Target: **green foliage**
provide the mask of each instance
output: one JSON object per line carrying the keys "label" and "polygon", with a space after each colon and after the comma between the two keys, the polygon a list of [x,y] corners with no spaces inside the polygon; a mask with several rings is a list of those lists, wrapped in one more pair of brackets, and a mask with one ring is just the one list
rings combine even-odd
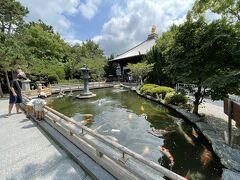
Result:
{"label": "green foliage", "polygon": [[169,52],[173,46],[178,28],[174,25],[169,29],[171,30],[164,33],[163,33],[161,37],[157,40],[156,44],[147,54],[145,58],[146,62],[150,64],[154,64],[152,71],[148,74],[148,82],[163,85],[171,86],[174,82],[174,77],[173,77],[166,71],[167,59],[168,61],[167,56]]}
{"label": "green foliage", "polygon": [[[239,50],[239,34],[234,30],[234,26],[230,26],[226,21],[217,21],[207,24],[203,19],[199,19],[196,21],[188,21],[182,25],[180,25],[176,35],[174,45],[166,55],[168,62],[166,69],[168,73],[175,77],[178,82],[190,83],[198,85],[198,89],[195,94],[194,111],[197,115],[198,106],[202,101],[203,97],[207,95],[205,89],[210,87],[211,91],[208,93],[211,93],[213,98],[222,98],[227,95],[227,92],[237,92],[239,81],[238,74],[240,65],[238,48]],[[235,71],[235,75],[231,73]],[[222,80],[218,79],[222,76]],[[220,96],[216,96],[217,93]]]}
{"label": "green foliage", "polygon": [[67,80],[65,79],[61,79],[63,80],[59,80],[58,84],[78,84],[82,83],[82,80],[78,79],[71,79]]}
{"label": "green foliage", "polygon": [[174,92],[174,90],[172,88],[164,86],[161,86],[153,84],[145,84],[140,88],[140,92],[146,94],[151,95],[155,97],[157,97],[161,96],[162,98],[163,99],[164,99],[166,94],[169,93]]}
{"label": "green foliage", "polygon": [[18,29],[23,23],[23,19],[24,17],[28,12],[29,11],[18,2],[14,0],[2,0],[4,1],[0,1],[0,70],[5,72],[13,70],[18,66],[25,65],[25,64],[22,52],[23,50],[22,45],[23,45],[21,41],[19,41],[19,37],[17,33],[15,33]]}
{"label": "green foliage", "polygon": [[145,93],[146,90],[151,89],[158,87],[160,87],[158,85],[154,84],[145,84],[141,86],[140,87],[140,91],[141,93]]}
{"label": "green foliage", "polygon": [[79,63],[79,67],[81,67],[85,64],[87,65],[90,70],[90,74],[93,81],[97,81],[101,80],[104,76],[105,74],[104,67],[106,66],[107,62],[105,58],[101,57],[96,57],[93,59],[87,58],[83,58],[81,62]]}
{"label": "green foliage", "polygon": [[239,23],[240,19],[240,1],[238,0],[196,0],[193,7],[193,12],[196,14],[200,15],[204,13],[208,10],[210,10],[215,13],[217,13],[221,15],[225,18],[229,19],[231,21],[236,21],[236,19]]}
{"label": "green foliage", "polygon": [[15,31],[19,26],[23,24],[23,19],[24,17],[28,12],[27,8],[23,7],[18,1],[14,0],[1,0],[0,3],[0,30],[2,33],[6,33],[9,34]]}
{"label": "green foliage", "polygon": [[118,63],[114,63],[107,61],[107,65],[105,67],[105,72],[106,76],[116,76],[117,64]]}
{"label": "green foliage", "polygon": [[96,81],[101,79],[103,78],[105,74],[105,70],[104,69],[107,64],[106,58],[103,56],[103,52],[99,47],[98,45],[93,42],[93,41],[90,40],[85,42],[82,45],[78,44],[74,45],[71,49],[66,62],[65,70],[68,74],[66,76],[71,78],[80,78],[81,72],[80,73],[80,68],[85,64],[87,65],[90,70],[92,80]]}
{"label": "green foliage", "polygon": [[54,83],[58,83],[59,82],[59,78],[57,74],[53,73],[52,73],[48,75],[48,78],[49,82],[53,84]]}
{"label": "green foliage", "polygon": [[153,68],[154,64],[149,64],[146,62],[140,62],[142,63],[132,64],[128,64],[127,66],[130,70],[131,75],[136,76],[134,77],[139,78],[139,79],[142,84],[142,78],[147,75],[147,74],[153,70]]}
{"label": "green foliage", "polygon": [[167,93],[165,99],[164,99],[166,104],[171,104],[176,105],[185,104],[189,101],[188,100],[187,96],[183,95],[184,94],[169,92],[171,93]]}
{"label": "green foliage", "polygon": [[175,90],[169,87],[164,86],[160,86],[152,89],[152,93],[155,94],[161,95],[162,99],[164,99],[167,93],[175,92],[173,91]]}

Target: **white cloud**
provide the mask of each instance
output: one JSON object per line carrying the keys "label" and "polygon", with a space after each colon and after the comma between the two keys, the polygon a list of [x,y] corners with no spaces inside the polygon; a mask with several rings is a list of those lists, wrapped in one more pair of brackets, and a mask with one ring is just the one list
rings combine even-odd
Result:
{"label": "white cloud", "polygon": [[213,21],[221,18],[221,15],[218,14],[211,11],[212,10],[207,10],[205,13],[205,17],[207,22],[212,22]]}
{"label": "white cloud", "polygon": [[35,21],[39,19],[40,19],[45,23],[49,25],[53,26],[54,30],[58,32],[62,35],[64,39],[65,39],[70,41],[74,39],[68,39],[69,35],[69,32],[71,35],[71,21],[66,18],[65,14],[71,15],[75,14],[79,12],[78,7],[80,3],[80,0],[31,0],[33,1],[27,0],[20,0],[21,3],[29,9],[29,13],[27,16],[27,20],[30,21]]}
{"label": "white cloud", "polygon": [[86,0],[86,2],[81,4],[79,7],[79,9],[81,13],[84,17],[88,19],[92,19],[94,17],[98,10],[98,6],[100,5],[101,1],[102,0]]}
{"label": "white cloud", "polygon": [[70,32],[64,37],[67,42],[71,45],[77,44],[75,43],[81,44],[84,42],[80,40],[75,38],[76,37],[75,33],[71,32]]}
{"label": "white cloud", "polygon": [[128,1],[126,0],[121,4],[113,4],[111,11],[111,17],[103,26],[101,34],[93,38],[94,41],[100,44],[100,45],[108,56],[110,53],[119,54],[125,51],[141,42],[145,40],[151,29],[152,25],[156,25],[159,36],[163,32],[167,30],[173,23],[178,24],[184,22],[187,11],[190,10],[195,0],[173,0],[169,1],[163,0],[132,0]]}

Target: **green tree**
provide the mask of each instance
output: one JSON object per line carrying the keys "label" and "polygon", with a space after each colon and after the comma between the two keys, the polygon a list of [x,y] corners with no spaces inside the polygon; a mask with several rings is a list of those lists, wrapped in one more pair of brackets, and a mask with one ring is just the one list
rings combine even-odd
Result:
{"label": "green tree", "polygon": [[210,10],[215,13],[217,13],[230,20],[237,21],[239,22],[240,20],[240,1],[238,0],[196,0],[193,7],[193,12],[196,14],[200,14],[200,15],[204,13],[208,10]]}
{"label": "green tree", "polygon": [[87,42],[83,42],[82,49],[83,47],[83,53],[84,57],[89,58],[93,58],[99,56],[97,57],[101,57],[103,56],[103,52],[100,48],[98,44],[97,45],[94,41],[90,40],[85,41]]}
{"label": "green tree", "polygon": [[[174,44],[171,49],[167,54],[168,64],[167,69],[170,75],[171,74],[180,82],[197,84],[197,89],[194,95],[195,97],[193,113],[198,114],[198,107],[207,93],[207,90],[210,88],[208,92],[215,99],[224,97],[229,93],[239,92],[239,86],[240,82],[239,79],[240,73],[239,69],[240,65],[239,57],[239,35],[234,30],[233,26],[229,25],[226,21],[216,21],[210,24],[205,23],[203,18],[201,18],[196,21],[189,20],[182,25],[180,25],[176,36]],[[236,52],[237,48],[238,52]]]}
{"label": "green tree", "polygon": [[107,65],[105,67],[105,71],[106,77],[115,76],[116,76],[117,63],[110,62],[110,60],[114,59],[114,54],[111,54],[107,59]]}
{"label": "green tree", "polygon": [[82,45],[78,44],[74,45],[71,49],[71,58],[69,62],[68,60],[68,68],[70,72],[70,74],[74,74],[74,73],[79,75],[81,74],[80,69],[84,64],[86,64],[90,70],[91,76],[91,78],[96,81],[101,79],[104,77],[105,73],[104,69],[107,63],[106,59],[103,55],[103,52],[97,44],[90,40],[87,41],[82,43]]}
{"label": "green tree", "polygon": [[1,0],[0,3],[0,26],[1,32],[9,34],[15,31],[17,28],[18,27],[23,24],[23,17],[28,14],[28,10],[17,1],[15,0]]}
{"label": "green tree", "polygon": [[170,30],[162,34],[162,35],[157,41],[153,48],[148,52],[145,58],[148,64],[154,64],[153,69],[148,75],[148,79],[147,80],[151,83],[159,84],[164,85],[171,86],[174,82],[174,78],[169,75],[166,71],[165,69],[167,61],[167,56],[166,56],[169,52],[169,51],[173,46],[175,39],[176,34],[178,29],[176,25],[173,25],[170,29]]}
{"label": "green tree", "polygon": [[4,72],[8,87],[9,89],[10,85],[8,75],[8,71],[12,71],[13,70],[16,63],[21,64],[20,61],[22,57],[21,49],[21,45],[19,44],[22,44],[17,41],[18,37],[14,35],[17,30],[24,22],[23,18],[28,12],[27,8],[23,7],[20,3],[14,0],[2,0],[4,1],[0,1],[0,70]]}
{"label": "green tree", "polygon": [[19,31],[20,36],[21,34],[21,39],[25,46],[25,50],[24,55],[26,60],[28,64],[27,68],[27,72],[39,77],[48,77],[49,75],[58,76],[58,79],[62,79],[65,77],[64,68],[64,64],[67,60],[67,54],[69,54],[70,49],[68,44],[61,39],[60,35],[51,31],[47,25],[43,25],[43,22],[33,23],[28,24]]}
{"label": "green tree", "polygon": [[153,69],[154,64],[148,64],[145,62],[140,62],[142,63],[132,64],[128,64],[127,66],[130,70],[130,72],[134,77],[139,78],[140,84],[142,84],[142,79],[145,77],[143,76],[147,76],[149,72],[151,72]]}

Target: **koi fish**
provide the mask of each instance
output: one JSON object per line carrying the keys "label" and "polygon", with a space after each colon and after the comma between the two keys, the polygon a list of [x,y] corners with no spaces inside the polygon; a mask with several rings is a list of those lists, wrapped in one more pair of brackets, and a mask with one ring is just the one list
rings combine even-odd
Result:
{"label": "koi fish", "polygon": [[102,132],[104,133],[108,133],[108,130],[103,130]]}
{"label": "koi fish", "polygon": [[116,137],[108,135],[106,135],[107,138],[113,141],[118,143],[118,139]]}
{"label": "koi fish", "polygon": [[181,124],[180,126],[179,124],[179,131],[184,137],[187,141],[189,143],[194,146],[195,146],[195,144],[190,136],[187,135],[182,128]]}
{"label": "koi fish", "polygon": [[194,128],[192,126],[192,135],[196,138],[198,138],[198,134]]}
{"label": "koi fish", "polygon": [[111,129],[111,132],[120,132],[120,130],[118,129]]}
{"label": "koi fish", "polygon": [[162,154],[164,155],[168,158],[170,162],[169,166],[171,166],[171,167],[175,164],[174,159],[172,155],[169,150],[162,146],[159,146],[160,152],[164,153]]}
{"label": "koi fish", "polygon": [[132,114],[129,114],[128,117],[130,119],[132,119]]}
{"label": "koi fish", "polygon": [[212,161],[213,157],[211,151],[209,151],[209,150],[205,148],[203,152],[200,157],[202,157],[200,159],[203,165],[206,166],[207,165]]}
{"label": "koi fish", "polygon": [[160,129],[156,129],[152,128],[152,131],[149,131],[147,132],[157,137],[162,137],[164,135],[175,132],[175,130],[170,130]]}
{"label": "koi fish", "polygon": [[90,119],[84,119],[86,120],[82,120],[81,123],[84,124],[89,124],[94,122],[94,120]]}
{"label": "koi fish", "polygon": [[144,112],[144,108],[142,104],[141,106],[140,109],[143,113]]}
{"label": "koi fish", "polygon": [[145,148],[144,146],[143,153],[141,155],[143,156],[149,153],[150,151],[149,147],[147,145]]}
{"label": "koi fish", "polygon": [[192,179],[190,180],[195,179],[199,180],[206,179],[206,177],[202,174],[199,172],[192,172],[189,170],[186,175],[186,176],[183,177],[186,179]]}

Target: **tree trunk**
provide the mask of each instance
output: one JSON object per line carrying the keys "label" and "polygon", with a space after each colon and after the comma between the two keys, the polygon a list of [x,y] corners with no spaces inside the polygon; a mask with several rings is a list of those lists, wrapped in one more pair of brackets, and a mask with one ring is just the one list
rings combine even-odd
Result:
{"label": "tree trunk", "polygon": [[0,97],[3,97],[2,85],[0,81]]}
{"label": "tree trunk", "polygon": [[71,69],[70,71],[70,75],[71,81],[73,78],[73,73]]}
{"label": "tree trunk", "polygon": [[201,97],[201,86],[198,86],[198,90],[197,91],[194,95],[195,97],[194,106],[193,113],[197,115],[198,115],[198,111]]}
{"label": "tree trunk", "polygon": [[7,82],[8,89],[10,92],[10,81],[9,80],[7,71],[5,71],[5,75]]}

